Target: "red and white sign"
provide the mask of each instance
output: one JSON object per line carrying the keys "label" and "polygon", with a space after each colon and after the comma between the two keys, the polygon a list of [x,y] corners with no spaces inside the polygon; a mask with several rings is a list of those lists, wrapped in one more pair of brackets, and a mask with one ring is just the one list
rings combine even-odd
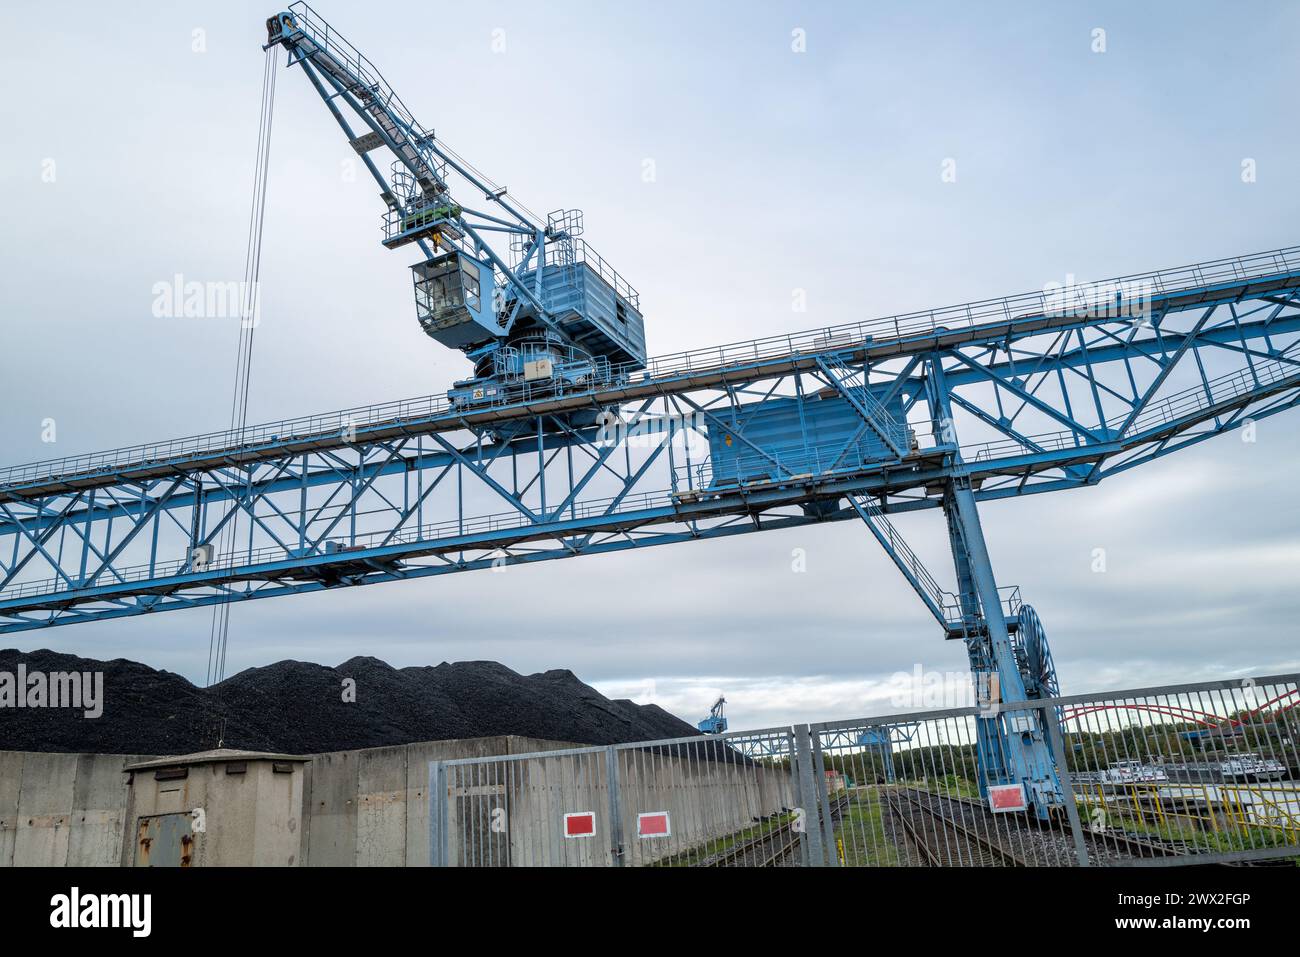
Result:
{"label": "red and white sign", "polygon": [[992,812],[1012,812],[1025,811],[1027,807],[1026,793],[1023,784],[992,785],[988,786],[988,797]]}
{"label": "red and white sign", "polygon": [[564,834],[566,839],[590,837],[595,837],[595,813],[590,811],[568,813],[564,814]]}
{"label": "red and white sign", "polygon": [[665,811],[638,813],[638,838],[669,837],[671,832],[669,812]]}

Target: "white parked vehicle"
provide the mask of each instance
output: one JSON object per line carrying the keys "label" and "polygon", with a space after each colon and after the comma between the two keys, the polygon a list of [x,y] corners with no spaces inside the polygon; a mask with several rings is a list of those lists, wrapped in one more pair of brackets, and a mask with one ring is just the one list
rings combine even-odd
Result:
{"label": "white parked vehicle", "polygon": [[1276,780],[1286,777],[1288,772],[1286,766],[1275,759],[1261,756],[1254,753],[1242,753],[1230,757],[1221,762],[1220,769],[1226,780]]}
{"label": "white parked vehicle", "polygon": [[1169,781],[1168,775],[1163,769],[1149,765],[1137,760],[1127,760],[1111,763],[1101,774],[1102,783],[1115,784],[1162,783]]}

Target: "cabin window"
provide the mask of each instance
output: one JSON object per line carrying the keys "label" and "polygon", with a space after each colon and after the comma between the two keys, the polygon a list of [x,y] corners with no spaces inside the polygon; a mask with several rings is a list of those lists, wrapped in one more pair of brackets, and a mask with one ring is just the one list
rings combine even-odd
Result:
{"label": "cabin window", "polygon": [[465,302],[468,307],[475,310],[479,309],[480,295],[480,283],[477,265],[472,265],[467,268],[463,268],[463,285],[465,296]]}

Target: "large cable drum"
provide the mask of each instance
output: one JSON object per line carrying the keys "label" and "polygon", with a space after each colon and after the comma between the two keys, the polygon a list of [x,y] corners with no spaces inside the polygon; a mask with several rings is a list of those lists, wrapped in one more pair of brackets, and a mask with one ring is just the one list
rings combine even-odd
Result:
{"label": "large cable drum", "polygon": [[1017,656],[1027,692],[1031,698],[1057,697],[1060,693],[1055,667],[1042,623],[1032,606],[1026,604],[1021,606],[1017,618],[1018,625],[1015,638]]}

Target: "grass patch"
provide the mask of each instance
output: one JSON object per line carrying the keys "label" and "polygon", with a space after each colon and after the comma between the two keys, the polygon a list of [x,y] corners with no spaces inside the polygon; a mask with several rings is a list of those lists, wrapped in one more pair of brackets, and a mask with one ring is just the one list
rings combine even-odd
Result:
{"label": "grass patch", "polygon": [[881,791],[877,787],[855,789],[840,814],[835,831],[837,842],[842,848],[844,866],[897,866],[900,862],[897,847],[886,832],[884,821],[884,801]]}
{"label": "grass patch", "polygon": [[767,820],[724,836],[707,841],[688,849],[657,860],[650,866],[663,867],[686,867],[695,866],[712,857],[723,854],[750,840],[773,833],[792,820],[794,815],[790,813],[777,815]]}

